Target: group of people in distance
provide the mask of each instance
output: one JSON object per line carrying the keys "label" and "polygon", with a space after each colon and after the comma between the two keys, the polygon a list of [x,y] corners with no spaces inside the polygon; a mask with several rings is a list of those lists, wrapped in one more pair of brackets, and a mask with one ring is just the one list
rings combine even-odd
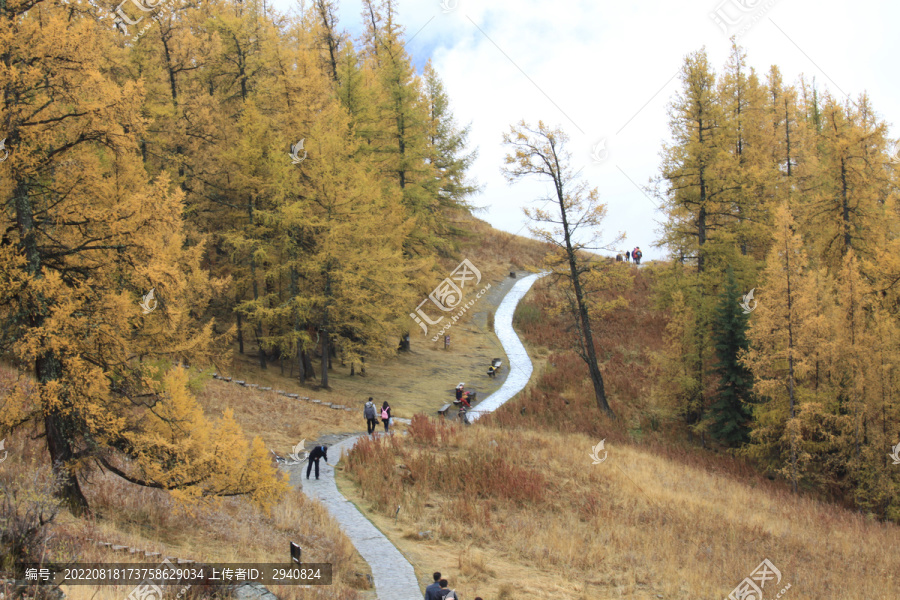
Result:
{"label": "group of people in distance", "polygon": [[632,259],[636,265],[640,265],[640,262],[642,257],[642,253],[639,246],[637,246],[631,251],[625,251],[624,259],[622,254],[618,254],[615,261],[620,262],[624,260],[626,262],[630,262]]}
{"label": "group of people in distance", "polygon": [[[364,405],[364,416],[367,422],[367,433],[373,436],[378,423],[379,412],[371,396]],[[385,433],[389,433],[390,426],[392,425],[391,408],[388,402],[384,401],[380,411],[381,422],[383,422]]]}
{"label": "group of people in distance", "polygon": [[[459,600],[458,594],[453,590],[449,589],[449,584],[448,580],[443,578],[440,572],[433,573],[434,582],[426,587],[424,596],[424,600]],[[480,597],[475,597],[474,600],[484,600]]]}

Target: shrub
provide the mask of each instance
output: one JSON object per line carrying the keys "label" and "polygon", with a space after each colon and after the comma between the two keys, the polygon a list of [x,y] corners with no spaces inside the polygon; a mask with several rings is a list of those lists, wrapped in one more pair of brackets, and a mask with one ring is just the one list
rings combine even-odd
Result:
{"label": "shrub", "polygon": [[24,578],[24,570],[23,563],[44,563],[50,536],[49,527],[56,516],[59,508],[59,501],[53,498],[57,487],[56,481],[46,469],[44,470],[31,470],[31,477],[21,475],[5,478],[0,484],[0,570],[13,572],[16,578]]}

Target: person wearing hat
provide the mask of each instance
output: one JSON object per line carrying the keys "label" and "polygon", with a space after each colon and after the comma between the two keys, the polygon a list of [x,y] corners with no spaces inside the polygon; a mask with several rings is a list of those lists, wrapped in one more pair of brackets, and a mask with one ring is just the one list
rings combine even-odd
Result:
{"label": "person wearing hat", "polygon": [[456,389],[456,395],[457,401],[461,403],[465,408],[472,408],[468,400],[468,393],[464,389],[464,383],[460,383]]}

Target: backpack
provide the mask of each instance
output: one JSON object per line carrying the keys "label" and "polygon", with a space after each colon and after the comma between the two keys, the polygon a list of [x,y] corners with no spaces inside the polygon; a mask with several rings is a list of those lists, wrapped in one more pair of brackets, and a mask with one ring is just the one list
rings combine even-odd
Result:
{"label": "backpack", "polygon": [[384,408],[383,408],[381,412],[381,418],[386,420],[387,419],[389,418],[388,409]]}
{"label": "backpack", "polygon": [[365,418],[370,419],[375,419],[376,415],[375,408],[374,404],[368,403],[365,405],[364,414]]}

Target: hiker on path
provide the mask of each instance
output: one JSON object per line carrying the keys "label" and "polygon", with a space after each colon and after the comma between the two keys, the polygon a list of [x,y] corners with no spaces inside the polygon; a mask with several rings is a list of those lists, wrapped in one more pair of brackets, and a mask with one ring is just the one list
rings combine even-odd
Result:
{"label": "hiker on path", "polygon": [[371,396],[366,403],[364,409],[364,416],[367,422],[367,434],[372,436],[377,426],[377,418],[376,407]]}
{"label": "hiker on path", "polygon": [[642,257],[642,253],[639,247],[640,246],[637,246],[632,253],[632,256],[636,265],[640,265],[640,262]]}
{"label": "hiker on path", "polygon": [[438,591],[438,598],[441,599],[446,598],[451,591],[448,587],[448,580],[443,578],[439,580],[440,589]]}
{"label": "hiker on path", "polygon": [[471,408],[470,402],[468,401],[469,393],[466,392],[464,388],[465,383],[460,383],[457,387],[455,391],[456,397],[457,402],[466,407]]}
{"label": "hiker on path", "polygon": [[626,262],[630,262],[631,257],[631,253],[630,251],[626,251],[625,256],[625,260]]}
{"label": "hiker on path", "polygon": [[441,596],[439,595],[440,591],[440,586],[439,582],[441,579],[441,574],[442,573],[438,572],[433,573],[434,582],[425,588],[424,600],[440,600]]}
{"label": "hiker on path", "polygon": [[391,423],[391,408],[386,400],[384,402],[381,411],[381,418],[384,425],[385,433],[389,433],[389,427]]}
{"label": "hiker on path", "polygon": [[308,459],[308,465],[306,479],[309,480],[311,471],[314,463],[315,463],[315,477],[317,481],[319,478],[319,462],[320,458],[324,458],[327,465],[327,446],[323,445],[317,445],[310,453]]}

